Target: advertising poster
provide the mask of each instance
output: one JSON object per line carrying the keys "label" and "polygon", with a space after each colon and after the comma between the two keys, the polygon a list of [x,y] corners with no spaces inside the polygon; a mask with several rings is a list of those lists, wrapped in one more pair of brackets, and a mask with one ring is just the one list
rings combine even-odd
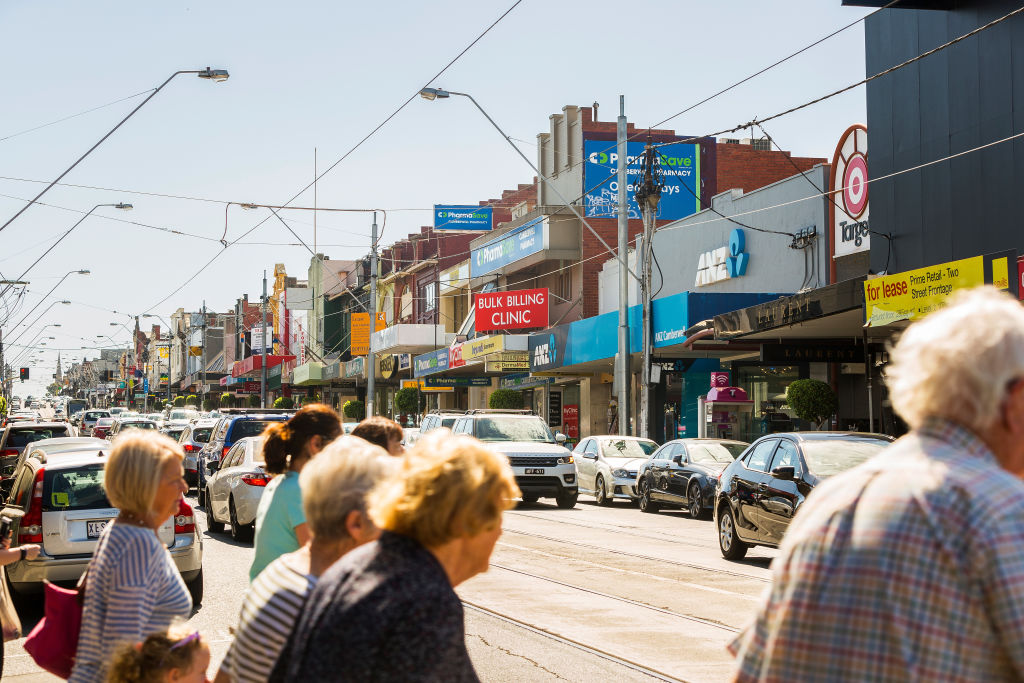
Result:
{"label": "advertising poster", "polygon": [[493,226],[493,208],[489,206],[459,205],[434,205],[434,231],[490,231]]}
{"label": "advertising poster", "polygon": [[548,326],[548,290],[544,288],[499,292],[474,293],[475,317],[475,325],[478,332],[516,329],[543,328]]}
{"label": "advertising poster", "polygon": [[[351,355],[356,356],[368,355],[369,351],[370,332],[369,325],[369,313],[352,313],[350,330],[351,338]],[[386,327],[385,313],[381,312],[377,312],[376,317],[377,317],[376,324],[374,331],[380,331]]]}

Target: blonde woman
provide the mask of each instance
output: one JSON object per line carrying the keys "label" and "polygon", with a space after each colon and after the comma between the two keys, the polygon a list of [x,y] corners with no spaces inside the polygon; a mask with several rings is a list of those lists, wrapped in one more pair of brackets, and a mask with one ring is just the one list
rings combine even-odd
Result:
{"label": "blonde woman", "polygon": [[369,516],[383,532],[379,540],[346,554],[322,576],[307,601],[286,648],[272,674],[271,680],[478,681],[466,649],[463,610],[453,587],[488,568],[489,559],[501,531],[503,510],[511,508],[520,493],[506,459],[469,436],[452,436],[448,430],[434,430],[416,443],[401,462],[401,469],[369,495]]}
{"label": "blonde woman", "polygon": [[110,503],[121,511],[119,516],[104,529],[89,567],[77,653],[70,681],[74,683],[98,683],[105,680],[112,656],[122,645],[142,642],[149,634],[166,630],[175,618],[188,618],[192,608],[191,597],[172,559],[156,533],[165,521],[177,512],[180,499],[187,491],[182,464],[183,454],[179,444],[160,433],[139,430],[126,433],[117,440],[105,467],[104,486]]}

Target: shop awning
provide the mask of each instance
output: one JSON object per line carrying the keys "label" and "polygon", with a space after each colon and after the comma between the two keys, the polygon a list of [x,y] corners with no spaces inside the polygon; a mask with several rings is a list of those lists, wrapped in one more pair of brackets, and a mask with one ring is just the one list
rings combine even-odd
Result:
{"label": "shop awning", "polygon": [[[232,367],[231,374],[234,377],[253,376],[262,370],[263,364],[263,357],[260,353],[259,355],[253,355],[241,361],[236,361]],[[296,357],[289,355],[267,355],[267,365],[268,369],[289,360],[293,360]]]}
{"label": "shop awning", "polygon": [[294,385],[306,386],[323,384],[322,376],[323,364],[315,361],[311,361],[296,367],[293,372],[292,381]]}
{"label": "shop awning", "polygon": [[387,327],[376,332],[371,337],[371,345],[374,352],[395,354],[404,353],[419,353],[442,346],[446,346],[455,340],[455,335],[445,331],[444,325],[422,324],[398,324]]}

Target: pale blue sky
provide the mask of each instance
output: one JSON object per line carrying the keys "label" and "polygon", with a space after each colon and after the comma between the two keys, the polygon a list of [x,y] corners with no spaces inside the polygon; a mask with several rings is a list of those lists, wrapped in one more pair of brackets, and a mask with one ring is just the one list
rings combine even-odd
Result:
{"label": "pale blue sky", "polygon": [[[72,276],[54,293],[77,303],[53,308],[44,321],[63,324],[52,343],[71,349],[63,357],[82,358],[82,340],[109,333],[120,342],[129,336],[108,323],[123,318],[82,304],[134,314],[147,310],[179,286],[222,246],[103,219],[102,214],[216,238],[224,231],[224,201],[283,203],[312,179],[314,146],[325,169],[511,5],[513,0],[444,0],[432,3],[266,2],[8,2],[0,5],[0,58],[4,67],[0,138],[154,87],[177,69],[227,68],[232,78],[220,84],[180,75],[64,180],[68,183],[215,199],[212,203],[63,187],[54,188],[42,201],[83,212],[98,203],[131,202],[134,212],[99,209],[32,271],[24,312],[69,269],[89,268],[92,276]],[[628,118],[640,126],[654,124],[726,85],[867,13],[832,0],[677,2],[589,0],[526,0],[435,84],[472,93],[512,137],[533,141],[563,105],[601,103],[601,119],[614,118],[619,93],[625,94]],[[372,139],[319,183],[320,206],[421,209],[390,213],[384,244],[428,222],[432,203],[475,203],[532,178],[532,173],[466,100],[426,102],[418,98]],[[863,30],[860,24],[773,71],[666,125],[682,134],[703,134],[781,110],[864,77]],[[27,134],[0,140],[0,176],[51,181],[135,105],[139,97]],[[283,261],[290,272],[303,278],[310,256],[301,246],[237,245],[155,312],[166,318],[176,307],[227,309],[244,292],[257,299],[263,270]],[[796,155],[830,156],[843,129],[864,119],[864,90],[858,89],[770,125],[769,132]],[[36,205],[0,234],[0,273],[16,276],[82,214]],[[320,250],[333,258],[355,258],[368,250],[369,219],[361,215],[323,215],[318,219]],[[270,220],[247,241],[277,243],[295,242],[279,223]],[[230,208],[229,236],[238,236],[264,215]],[[29,199],[42,185],[0,179],[0,194]],[[293,228],[312,241],[311,215],[293,212]],[[24,203],[0,196],[0,224]],[[46,364],[32,368],[36,378],[49,378],[55,354],[46,353]],[[15,387],[16,394],[40,393],[36,381]],[[312,191],[295,203],[312,204]]]}

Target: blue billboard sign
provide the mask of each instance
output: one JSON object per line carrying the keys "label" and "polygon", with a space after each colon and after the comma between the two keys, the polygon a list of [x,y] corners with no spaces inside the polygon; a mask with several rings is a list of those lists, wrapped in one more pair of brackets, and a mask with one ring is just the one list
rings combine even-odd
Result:
{"label": "blue billboard sign", "polygon": [[538,217],[515,229],[471,251],[470,277],[478,277],[487,275],[528,256],[541,251],[547,247],[547,227],[542,216]]}
{"label": "blue billboard sign", "polygon": [[449,349],[446,347],[417,356],[413,360],[414,377],[420,377],[444,371],[448,369],[449,365]]}
{"label": "blue billboard sign", "polygon": [[[701,171],[700,167],[701,149],[698,143],[670,143],[658,147],[664,184],[656,218],[674,221],[700,211]],[[618,197],[617,177],[618,163],[615,141],[584,139],[584,200],[586,217],[616,217]],[[644,142],[627,142],[628,215],[632,220],[642,217],[634,196],[641,169],[641,159],[645,146]]]}
{"label": "blue billboard sign", "polygon": [[434,205],[434,231],[490,231],[493,227],[493,208],[489,206],[455,205]]}

